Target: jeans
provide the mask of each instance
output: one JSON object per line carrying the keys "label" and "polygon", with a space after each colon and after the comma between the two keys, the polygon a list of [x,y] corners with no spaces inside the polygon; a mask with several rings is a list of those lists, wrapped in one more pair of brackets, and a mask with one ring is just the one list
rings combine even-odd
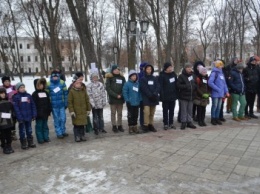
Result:
{"label": "jeans", "polygon": [[19,123],[19,132],[20,140],[22,140],[26,138],[27,136],[27,138],[31,138],[32,136],[32,132],[31,121],[25,121],[21,123]]}
{"label": "jeans", "polygon": [[36,119],[36,123],[35,130],[36,136],[38,143],[41,142],[43,142],[49,140],[49,131],[48,124],[47,126],[48,120],[46,119]]}
{"label": "jeans", "polygon": [[[232,95],[232,108],[233,118],[238,117],[244,117],[244,114],[246,103],[245,95],[233,94]],[[237,107],[239,101],[240,105],[238,113],[237,111]]]}
{"label": "jeans", "polygon": [[221,118],[219,117],[220,115],[220,111],[222,104],[222,98],[213,98],[212,96],[212,101],[211,114],[211,118],[217,119]]}
{"label": "jeans", "polygon": [[167,102],[162,102],[163,112],[163,121],[164,125],[169,125],[173,124],[174,120],[173,118],[174,118],[175,101],[171,101]]}
{"label": "jeans", "polygon": [[94,129],[99,130],[104,130],[104,124],[103,113],[103,109],[92,109],[93,119],[93,123]]}
{"label": "jeans", "polygon": [[54,123],[56,135],[58,136],[62,136],[65,133],[66,129],[65,125],[66,123],[66,117],[65,108],[63,107],[61,108],[53,108],[52,111]]}

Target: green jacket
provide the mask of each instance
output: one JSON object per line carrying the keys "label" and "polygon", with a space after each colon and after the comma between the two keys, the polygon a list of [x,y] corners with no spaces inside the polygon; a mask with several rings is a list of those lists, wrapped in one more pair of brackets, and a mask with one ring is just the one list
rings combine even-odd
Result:
{"label": "green jacket", "polygon": [[87,111],[91,111],[91,107],[89,101],[89,97],[86,90],[85,86],[81,89],[77,89],[73,87],[70,89],[68,97],[68,108],[70,113],[75,111],[76,117],[71,119],[73,120],[72,121],[73,125],[86,125],[87,123]]}
{"label": "green jacket", "polygon": [[[109,100],[109,104],[123,104],[124,102],[123,94],[122,93],[123,87],[126,81],[124,76],[120,74],[116,75],[111,73],[107,73],[106,76],[106,88],[108,95]],[[121,95],[121,98],[119,99],[116,97],[119,95]]]}

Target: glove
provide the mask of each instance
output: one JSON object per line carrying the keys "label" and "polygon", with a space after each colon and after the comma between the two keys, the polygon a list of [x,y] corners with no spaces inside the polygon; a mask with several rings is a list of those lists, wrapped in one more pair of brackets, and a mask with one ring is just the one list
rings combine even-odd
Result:
{"label": "glove", "polygon": [[75,112],[71,112],[70,114],[72,118],[76,118],[76,116]]}
{"label": "glove", "polygon": [[209,98],[209,94],[206,93],[201,96],[206,99]]}
{"label": "glove", "polygon": [[91,115],[90,114],[90,111],[87,111],[87,116]]}

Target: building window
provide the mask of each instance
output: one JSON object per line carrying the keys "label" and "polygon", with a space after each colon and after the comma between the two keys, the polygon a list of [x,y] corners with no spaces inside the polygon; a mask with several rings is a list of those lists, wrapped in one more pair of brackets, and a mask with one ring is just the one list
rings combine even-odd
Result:
{"label": "building window", "polygon": [[38,56],[35,56],[35,62],[38,62]]}
{"label": "building window", "polygon": [[31,62],[31,60],[30,56],[26,57],[28,58],[28,62]]}
{"label": "building window", "polygon": [[21,43],[20,45],[20,49],[24,48],[23,47]]}
{"label": "building window", "polygon": [[20,56],[20,61],[23,62],[23,56]]}
{"label": "building window", "polygon": [[27,44],[27,49],[30,49],[30,44]]}
{"label": "building window", "polygon": [[50,55],[49,58],[50,63],[52,59]]}

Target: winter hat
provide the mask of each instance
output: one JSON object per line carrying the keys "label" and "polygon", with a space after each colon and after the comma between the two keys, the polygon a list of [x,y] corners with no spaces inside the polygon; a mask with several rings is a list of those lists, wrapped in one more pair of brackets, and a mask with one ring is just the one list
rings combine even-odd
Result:
{"label": "winter hat", "polygon": [[51,77],[60,77],[60,72],[57,70],[53,70],[51,74]]}
{"label": "winter hat", "polygon": [[0,93],[6,93],[6,89],[4,87],[0,87]]}
{"label": "winter hat", "polygon": [[90,75],[91,81],[93,78],[94,77],[98,77],[99,80],[99,73],[97,71],[93,71]]}
{"label": "winter hat", "polygon": [[168,62],[167,61],[164,65],[163,70],[165,71],[168,67],[172,66],[172,64]]}
{"label": "winter hat", "polygon": [[244,69],[245,67],[245,65],[241,62],[239,62],[236,66],[237,69]]}
{"label": "winter hat", "polygon": [[6,80],[11,81],[9,76],[4,76],[0,79],[2,79],[2,82],[3,84]]}
{"label": "winter hat", "polygon": [[79,72],[76,72],[74,76],[73,77],[72,82],[78,81],[77,80],[81,77],[83,77],[83,73]]}
{"label": "winter hat", "polygon": [[140,70],[144,68],[148,63],[146,62],[142,62],[144,63],[141,63],[139,67],[140,69]]}
{"label": "winter hat", "polygon": [[206,74],[207,74],[207,69],[205,67],[201,66],[199,68],[199,72],[201,75]]}
{"label": "winter hat", "polygon": [[112,64],[111,70],[112,74],[115,69],[119,69],[118,66],[119,65],[114,64],[113,66]]}
{"label": "winter hat", "polygon": [[185,63],[184,66],[184,68],[192,68],[192,64],[190,63]]}
{"label": "winter hat", "polygon": [[130,70],[128,74],[129,79],[132,75],[136,74],[135,75],[137,76],[137,74],[135,70]]}
{"label": "winter hat", "polygon": [[214,62],[216,68],[219,68],[224,66],[223,62],[219,60],[218,60]]}
{"label": "winter hat", "polygon": [[25,84],[21,82],[20,82],[18,83],[17,83],[15,87],[17,91],[18,90],[20,90],[18,89],[22,86],[25,86]]}
{"label": "winter hat", "polygon": [[253,56],[251,56],[249,60],[249,62],[251,62],[255,60],[258,61],[260,61],[260,57],[259,57],[255,55]]}

